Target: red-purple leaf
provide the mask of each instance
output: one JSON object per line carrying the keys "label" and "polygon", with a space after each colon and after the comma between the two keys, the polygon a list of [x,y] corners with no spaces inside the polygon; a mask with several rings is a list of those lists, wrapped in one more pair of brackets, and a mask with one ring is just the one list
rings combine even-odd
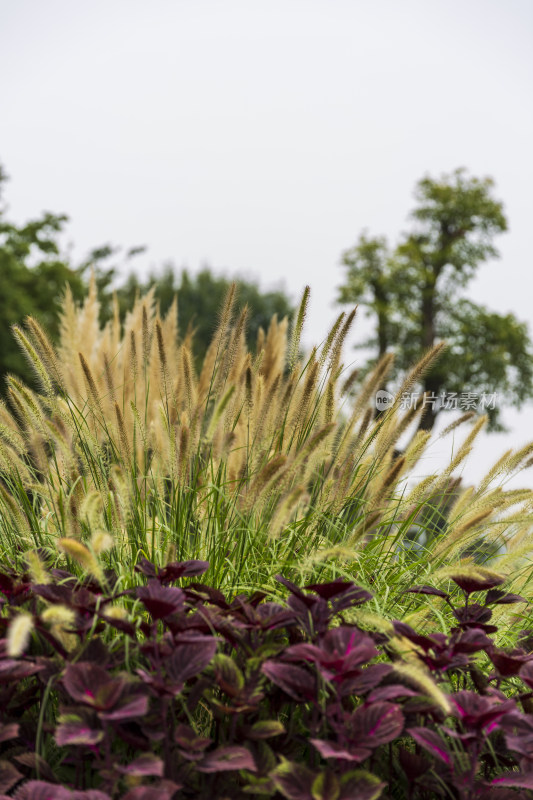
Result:
{"label": "red-purple leaf", "polygon": [[315,776],[313,772],[303,765],[283,760],[281,764],[274,770],[270,772],[270,776],[279,792],[288,800],[313,800],[311,790]]}
{"label": "red-purple leaf", "polygon": [[413,753],[402,747],[399,751],[399,760],[402,768],[408,780],[412,782],[431,768],[430,762],[424,757],[418,754]]}
{"label": "red-purple leaf", "polygon": [[451,764],[451,758],[446,745],[439,735],[427,728],[418,727],[406,730],[418,744],[448,766]]}
{"label": "red-purple leaf", "polygon": [[388,702],[377,702],[367,705],[361,706],[354,711],[349,722],[348,730],[350,738],[358,744],[362,744],[366,747],[374,748],[391,741],[401,734],[404,726],[404,716],[399,706]]}
{"label": "red-purple leaf", "polygon": [[140,557],[135,567],[135,571],[144,575],[149,578],[155,578],[157,574],[157,570],[154,564],[144,557]]}
{"label": "red-purple leaf", "polygon": [[320,640],[319,645],[305,644],[299,644],[289,647],[285,652],[284,657],[291,660],[302,660],[315,662],[326,681],[336,680],[341,681],[345,675],[352,673],[355,668],[369,661],[379,654],[371,637],[355,628],[344,626],[339,626],[327,632]]}
{"label": "red-purple leaf", "polygon": [[163,761],[155,755],[149,753],[140,756],[125,766],[119,765],[114,765],[117,772],[134,777],[141,777],[148,776],[163,777],[164,769]]}
{"label": "red-purple leaf", "polygon": [[490,727],[491,730],[504,715],[510,712],[515,708],[515,704],[513,700],[502,700],[498,698],[490,696],[479,696],[474,691],[465,690],[453,694],[452,696],[458,715],[462,719],[464,726],[478,729]]}
{"label": "red-purple leaf", "polygon": [[177,791],[182,788],[182,784],[168,780],[161,780],[159,783],[148,786],[138,786],[128,791],[122,798],[122,800],[172,800]]}
{"label": "red-purple leaf", "polygon": [[207,773],[213,773],[246,769],[255,772],[257,767],[251,754],[246,748],[239,746],[228,746],[226,747],[221,747],[208,754],[198,763],[197,767],[200,772]]}
{"label": "red-purple leaf", "polygon": [[211,661],[215,655],[217,649],[218,639],[208,636],[190,634],[180,636],[176,643],[174,651],[168,662],[168,673],[171,679],[178,684],[198,675]]}
{"label": "red-purple leaf", "polygon": [[[72,800],[72,792],[68,789],[58,785],[44,781],[34,780],[30,780],[23,784],[17,791],[16,796],[16,800]],[[110,800],[109,795],[103,795],[104,800]]]}
{"label": "red-purple leaf", "polygon": [[44,666],[21,660],[9,659],[2,659],[0,662],[0,684],[5,683],[17,682],[42,670]]}
{"label": "red-purple leaf", "polygon": [[24,777],[11,762],[4,760],[0,760],[0,793],[6,793],[19,781]]}
{"label": "red-purple leaf", "polygon": [[325,600],[333,600],[332,605],[333,612],[337,613],[342,610],[364,603],[371,599],[373,595],[369,592],[361,587],[356,585],[352,582],[345,581],[341,578],[331,582],[322,584],[312,584],[305,587],[315,593]]}
{"label": "red-purple leaf", "polygon": [[499,673],[505,677],[510,677],[519,674],[524,665],[533,661],[533,654],[527,654],[520,650],[513,651],[508,653],[502,650],[490,649],[488,654]]}
{"label": "red-purple leaf", "polygon": [[168,564],[158,573],[157,577],[160,582],[164,584],[177,580],[182,577],[185,577],[201,575],[207,571],[209,567],[209,562],[198,560],[190,560],[183,562],[172,562]]}
{"label": "red-purple leaf", "polygon": [[298,701],[302,701],[314,699],[316,695],[316,679],[306,670],[298,666],[267,660],[262,666],[262,672],[275,684],[291,697]]}
{"label": "red-purple leaf", "polygon": [[413,697],[418,696],[419,693],[407,687],[400,684],[392,684],[374,689],[368,696],[366,702],[371,703],[379,701],[388,701],[396,699],[399,697]]}
{"label": "red-purple leaf", "polygon": [[162,619],[178,611],[183,610],[184,606],[185,596],[182,589],[175,587],[164,587],[156,580],[150,580],[147,586],[137,588],[136,593],[138,597],[151,615],[154,620]]}
{"label": "red-purple leaf", "polygon": [[533,772],[529,772],[527,773],[514,773],[506,776],[495,778],[492,782],[493,785],[504,786],[509,786],[528,789],[533,789]]}
{"label": "red-purple leaf", "polygon": [[104,736],[104,731],[91,729],[89,725],[81,720],[74,722],[63,722],[58,725],[55,732],[55,741],[60,746],[74,746],[78,745],[93,746],[102,740]]}
{"label": "red-purple leaf", "polygon": [[0,723],[0,742],[7,741],[18,737],[20,728],[19,724],[15,723],[6,724]]}
{"label": "red-purple leaf", "polygon": [[317,739],[310,740],[313,745],[325,759],[334,758],[358,763],[371,756],[372,750],[362,745],[347,746],[345,747],[335,742]]}
{"label": "red-purple leaf", "polygon": [[100,712],[99,716],[102,720],[118,722],[128,719],[143,717],[148,713],[149,701],[147,696],[143,695],[139,695],[130,699],[119,706],[112,711],[106,712]]}
{"label": "red-purple leaf", "polygon": [[503,583],[505,578],[496,575],[483,578],[468,577],[460,575],[457,576],[452,575],[448,576],[467,594],[469,594],[476,591],[489,590]]}
{"label": "red-purple leaf", "polygon": [[106,670],[99,666],[90,662],[79,662],[75,664],[68,664],[63,679],[63,683],[70,696],[76,701],[102,711],[112,709],[121,697],[127,685],[125,680],[111,677]]}
{"label": "red-purple leaf", "polygon": [[12,758],[18,765],[26,767],[39,773],[40,777],[45,780],[53,782],[55,781],[55,776],[49,765],[41,755],[33,751],[29,751],[13,755]]}
{"label": "red-purple leaf", "polygon": [[337,595],[345,592],[349,589],[354,586],[353,582],[339,578],[328,583],[306,585],[306,589],[314,592],[325,599],[329,599]]}
{"label": "red-purple leaf", "polygon": [[191,761],[200,760],[203,756],[206,749],[213,741],[209,738],[198,736],[194,730],[189,725],[179,724],[176,728],[174,737],[181,755],[187,760]]}
{"label": "red-purple leaf", "polygon": [[519,671],[519,676],[530,689],[533,689],[533,662],[529,661],[522,665]]}
{"label": "red-purple leaf", "polygon": [[497,589],[488,590],[485,600],[485,604],[509,604],[521,602],[528,602],[525,598],[519,595],[511,593],[507,593]]}

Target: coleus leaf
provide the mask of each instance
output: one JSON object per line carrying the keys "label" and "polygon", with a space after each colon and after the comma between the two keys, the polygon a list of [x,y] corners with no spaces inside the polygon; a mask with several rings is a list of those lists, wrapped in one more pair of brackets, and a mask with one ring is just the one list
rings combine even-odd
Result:
{"label": "coleus leaf", "polygon": [[0,762],[0,792],[5,794],[17,783],[24,777],[11,762],[2,759]]}
{"label": "coleus leaf", "polygon": [[144,557],[140,557],[134,569],[136,573],[137,572],[142,574],[146,577],[151,578],[155,578],[157,574],[157,569],[154,564]]}
{"label": "coleus leaf", "polygon": [[16,796],[16,800],[111,800],[110,796],[106,793],[95,789],[83,790],[69,790],[68,788],[44,781],[36,780],[30,780],[24,784],[17,791]]}
{"label": "coleus leaf", "polygon": [[99,712],[99,718],[105,721],[119,722],[135,718],[143,717],[148,713],[149,703],[148,697],[143,694],[133,697],[123,702],[112,711],[104,712]]}
{"label": "coleus leaf", "polygon": [[182,577],[185,577],[201,575],[207,571],[209,567],[209,562],[198,560],[191,560],[182,562],[171,562],[161,569],[157,575],[157,578],[163,585],[176,580]]}
{"label": "coleus leaf", "polygon": [[316,679],[304,668],[271,660],[268,660],[263,663],[261,670],[269,679],[291,697],[298,701],[313,700],[316,695]]}
{"label": "coleus leaf", "polygon": [[173,652],[167,663],[167,670],[170,678],[178,684],[198,675],[212,660],[217,650],[218,640],[212,636],[206,636],[192,633],[187,635],[181,635],[177,641]]}
{"label": "coleus leaf", "polygon": [[18,723],[7,723],[9,724],[0,723],[0,743],[14,739],[19,736],[19,731],[20,727]]}
{"label": "coleus leaf", "polygon": [[399,697],[414,697],[419,695],[419,692],[400,684],[392,684],[380,687],[373,690],[367,697],[367,702],[371,704],[380,701],[388,701],[396,699]]}
{"label": "coleus leaf", "polygon": [[329,599],[337,595],[345,592],[354,585],[353,582],[339,578],[328,583],[314,584],[310,584],[305,586],[306,589],[314,592],[325,599]]}
{"label": "coleus leaf", "polygon": [[225,610],[229,608],[229,605],[226,600],[223,593],[217,589],[201,583],[193,582],[184,587],[184,591],[187,598],[190,602],[206,602]]}
{"label": "coleus leaf", "polygon": [[306,589],[312,591],[325,600],[333,600],[332,606],[335,613],[366,602],[371,599],[373,595],[368,591],[350,581],[345,581],[342,579],[338,579],[328,583],[307,585]]}
{"label": "coleus leaf", "polygon": [[56,727],[55,736],[56,743],[60,746],[75,746],[80,745],[89,746],[93,746],[99,743],[104,737],[104,731],[90,728],[86,722],[80,719],[79,721],[69,721],[62,722]]}
{"label": "coleus leaf", "polygon": [[498,698],[490,696],[479,696],[475,692],[468,690],[463,690],[452,695],[457,714],[461,719],[466,727],[477,728],[477,729],[486,728],[492,729],[503,716],[511,711],[515,708],[515,704],[513,700],[502,700]]}
{"label": "coleus leaf", "polygon": [[255,772],[257,767],[251,754],[245,747],[237,746],[227,746],[221,747],[209,753],[197,764],[197,768],[200,772],[207,773],[213,773],[246,769]]}
{"label": "coleus leaf", "polygon": [[519,671],[519,676],[530,689],[533,689],[533,662],[529,661],[522,665]]}
{"label": "coleus leaf", "polygon": [[76,701],[102,711],[111,710],[121,697],[127,686],[126,679],[111,677],[106,670],[95,664],[88,662],[79,662],[75,664],[68,664],[63,679],[63,684],[71,697]]}
{"label": "coleus leaf", "polygon": [[176,727],[174,738],[180,752],[185,759],[191,761],[200,760],[203,756],[206,749],[213,742],[209,738],[198,736],[194,730],[188,725],[181,724]]}
{"label": "coleus leaf", "polygon": [[492,782],[492,785],[517,787],[518,788],[533,789],[533,771],[525,773],[517,773],[495,778]]}
{"label": "coleus leaf", "polygon": [[248,730],[247,736],[253,740],[259,740],[271,738],[285,733],[285,727],[279,720],[265,720],[254,723]]}
{"label": "coleus leaf", "polygon": [[214,656],[213,663],[215,674],[215,678],[220,688],[228,694],[232,696],[238,695],[244,687],[245,683],[244,675],[231,657],[221,653]]}
{"label": "coleus leaf", "polygon": [[336,759],[358,763],[364,760],[370,756],[372,752],[370,748],[363,745],[342,745],[333,741],[312,738],[310,741],[324,759]]}
{"label": "coleus leaf", "polygon": [[505,677],[515,676],[520,673],[523,666],[533,661],[533,654],[528,654],[521,650],[516,650],[509,653],[495,648],[489,648],[488,653],[489,657],[500,674]]}
{"label": "coleus leaf", "polygon": [[509,593],[497,589],[493,589],[487,592],[485,599],[485,604],[509,604],[523,602],[528,602],[525,598],[517,594]]}
{"label": "coleus leaf", "polygon": [[429,728],[417,727],[406,730],[418,744],[439,760],[449,766],[452,762],[451,756],[445,743],[440,736]]}
{"label": "coleus leaf", "polygon": [[408,780],[412,782],[429,770],[431,767],[431,763],[424,757],[418,754],[411,752],[402,746],[399,751],[399,760],[402,768]]}
{"label": "coleus leaf", "polygon": [[0,684],[20,681],[44,669],[44,666],[33,663],[29,661],[10,659],[2,659],[0,662]]}
{"label": "coleus leaf", "polygon": [[152,784],[148,786],[138,786],[130,790],[123,796],[121,800],[172,800],[177,791],[183,787],[181,783],[168,780],[162,780],[156,784]]}
{"label": "coleus leaf", "polygon": [[339,800],[340,797],[341,787],[338,779],[334,773],[328,770],[318,773],[311,786],[311,796],[313,800]]}
{"label": "coleus leaf", "polygon": [[288,761],[284,759],[274,770],[270,772],[270,776],[276,788],[288,800],[313,800],[311,792],[311,788],[315,779],[315,774],[308,768],[301,764]]}
{"label": "coleus leaf", "polygon": [[285,652],[284,657],[291,660],[298,659],[315,662],[324,678],[328,680],[341,679],[344,674],[352,672],[356,667],[373,659],[378,653],[371,637],[356,628],[347,626],[340,626],[328,631],[319,641],[318,645],[308,644],[300,644],[289,647]]}
{"label": "coleus leaf", "polygon": [[404,726],[404,717],[400,707],[395,704],[381,701],[363,705],[357,708],[352,714],[347,723],[347,733],[351,741],[358,745],[361,744],[372,749],[391,741],[401,734]]}
{"label": "coleus leaf", "polygon": [[450,579],[456,583],[467,595],[476,591],[489,590],[505,582],[505,578],[494,573],[488,573],[484,575],[480,572],[479,577],[456,574],[449,575]]}
{"label": "coleus leaf", "polygon": [[163,619],[168,616],[184,609],[185,596],[183,590],[177,587],[162,586],[157,580],[150,580],[147,586],[137,588],[136,594],[151,615],[154,620]]}
{"label": "coleus leaf", "polygon": [[339,800],[377,800],[381,795],[386,786],[378,777],[364,770],[357,769],[347,772],[342,775],[340,780],[341,786],[341,794]]}
{"label": "coleus leaf", "polygon": [[30,751],[17,754],[12,756],[12,758],[18,765],[29,768],[29,769],[37,772],[42,779],[54,782],[55,780],[55,776],[47,761],[37,752]]}
{"label": "coleus leaf", "polygon": [[133,777],[143,777],[148,776],[163,777],[164,767],[163,761],[152,753],[145,753],[126,765],[115,765],[116,772]]}

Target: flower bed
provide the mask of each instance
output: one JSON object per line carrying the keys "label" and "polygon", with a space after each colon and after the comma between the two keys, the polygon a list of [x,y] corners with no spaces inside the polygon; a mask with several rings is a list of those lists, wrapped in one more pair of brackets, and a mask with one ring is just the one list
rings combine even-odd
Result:
{"label": "flower bed", "polygon": [[0,797],[22,800],[110,800],[167,800],[185,798],[287,798],[291,800],[370,800],[374,798],[526,798],[533,785],[533,648],[531,636],[524,631],[520,647],[508,652],[494,645],[493,606],[523,601],[498,587],[503,579],[483,568],[453,576],[451,594],[427,585],[409,591],[440,597],[455,621],[448,633],[419,633],[402,621],[382,622],[377,631],[364,607],[372,594],[351,582],[340,580],[301,588],[280,577],[289,594],[286,603],[273,602],[261,592],[231,598],[195,580],[209,565],[202,561],[173,562],[160,569],[144,558],[136,566],[140,585],[123,591],[112,573],[81,581],[65,570],[39,567],[34,559],[32,571],[20,575],[4,566],[0,580],[2,609],[0,659]]}

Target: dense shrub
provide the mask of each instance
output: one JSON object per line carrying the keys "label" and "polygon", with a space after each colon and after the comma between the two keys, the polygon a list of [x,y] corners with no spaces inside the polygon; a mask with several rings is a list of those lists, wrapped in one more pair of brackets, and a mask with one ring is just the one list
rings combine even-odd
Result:
{"label": "dense shrub", "polygon": [[[136,567],[140,585],[122,591],[113,572],[79,582],[68,570],[46,567],[40,555],[23,575],[4,565],[0,578],[2,608],[0,654],[0,794],[24,800],[103,800],[120,797],[129,800],[270,797],[292,800],[369,800],[373,798],[525,798],[533,784],[533,639],[523,631],[522,646],[508,652],[494,645],[493,606],[523,602],[523,598],[500,589],[502,577],[481,568],[452,575],[450,593],[430,586],[413,587],[410,592],[440,597],[455,620],[448,633],[419,633],[402,621],[370,627],[371,614],[360,608],[372,598],[369,591],[343,579],[301,588],[279,576],[289,595],[286,603],[273,602],[261,592],[229,598],[194,579],[208,569],[206,561],[173,562],[160,569],[142,557]],[[76,555],[76,543],[64,542],[64,549]]]}

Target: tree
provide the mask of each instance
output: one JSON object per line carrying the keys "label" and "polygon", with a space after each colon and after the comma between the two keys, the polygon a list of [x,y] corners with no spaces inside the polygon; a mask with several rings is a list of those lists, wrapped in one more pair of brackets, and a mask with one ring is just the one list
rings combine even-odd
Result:
{"label": "tree", "polygon": [[[33,383],[33,373],[25,363],[11,331],[11,326],[22,321],[26,315],[36,316],[54,337],[58,332],[58,315],[65,284],[70,283],[75,299],[81,299],[84,290],[82,276],[61,257],[58,238],[67,219],[64,215],[45,213],[37,219],[18,225],[6,219],[6,207],[0,203],[0,378],[13,371],[29,382]],[[0,165],[0,201],[3,185],[8,178]],[[4,391],[2,382],[0,392]]]}
{"label": "tree", "polygon": [[[215,276],[207,266],[192,277],[186,269],[178,273],[171,265],[167,265],[161,275],[152,274],[144,283],[135,275],[131,274],[124,284],[116,290],[122,315],[131,306],[136,293],[143,293],[155,286],[155,297],[163,316],[167,311],[177,293],[178,303],[178,325],[180,334],[183,338],[190,329],[194,331],[193,350],[196,359],[200,359],[205,353],[216,328],[219,312],[230,281],[227,277]],[[281,290],[262,292],[256,283],[241,279],[237,281],[238,289],[237,305],[241,307],[246,304],[250,308],[246,333],[249,346],[254,349],[260,327],[266,330],[273,315],[277,314],[279,318],[293,315],[293,307],[287,297]]]}
{"label": "tree", "polygon": [[[116,291],[122,320],[132,305],[136,294],[145,292],[154,287],[161,314],[165,314],[178,292],[179,327],[182,338],[191,327],[195,333],[193,344],[194,354],[199,360],[206,351],[216,326],[220,308],[230,282],[227,278],[214,276],[206,267],[192,278],[185,269],[179,274],[169,265],[161,275],[152,274],[144,282],[133,272],[116,288],[117,279],[128,267],[132,259],[145,251],[145,247],[133,247],[121,254],[120,248],[107,244],[92,250],[81,264],[74,267],[60,253],[59,238],[68,216],[45,213],[39,218],[19,226],[6,220],[6,208],[0,204],[0,394],[3,390],[3,379],[7,373],[12,372],[32,384],[33,372],[24,361],[11,330],[12,325],[21,323],[26,315],[35,316],[55,340],[58,334],[59,313],[66,284],[70,285],[75,301],[81,301],[86,293],[89,271],[94,271],[100,304],[101,322],[108,320],[113,312],[113,295]],[[248,342],[253,348],[260,327],[267,328],[273,314],[290,317],[294,311],[290,302],[282,291],[262,292],[254,282],[238,280],[239,305],[249,305]],[[0,200],[7,177],[0,164]]]}
{"label": "tree", "polygon": [[424,352],[440,341],[446,341],[448,346],[439,360],[421,380],[421,389],[427,395],[419,425],[422,429],[431,430],[439,413],[450,408],[484,404],[489,415],[491,430],[502,430],[500,410],[495,398],[517,407],[533,394],[533,356],[527,326],[511,314],[501,315],[461,296],[461,291],[467,286],[483,263],[498,256],[493,239],[508,228],[502,204],[492,196],[493,180],[468,176],[462,168],[436,180],[426,177],[419,181],[415,191],[416,205],[411,215],[414,225],[393,250],[389,248],[385,239],[361,235],[355,247],[343,253],[342,264],[347,268],[346,283],[339,288],[339,303],[356,302],[366,307],[375,320],[375,335],[362,346],[374,348],[380,356],[389,351],[395,352],[396,375],[415,363]]}

